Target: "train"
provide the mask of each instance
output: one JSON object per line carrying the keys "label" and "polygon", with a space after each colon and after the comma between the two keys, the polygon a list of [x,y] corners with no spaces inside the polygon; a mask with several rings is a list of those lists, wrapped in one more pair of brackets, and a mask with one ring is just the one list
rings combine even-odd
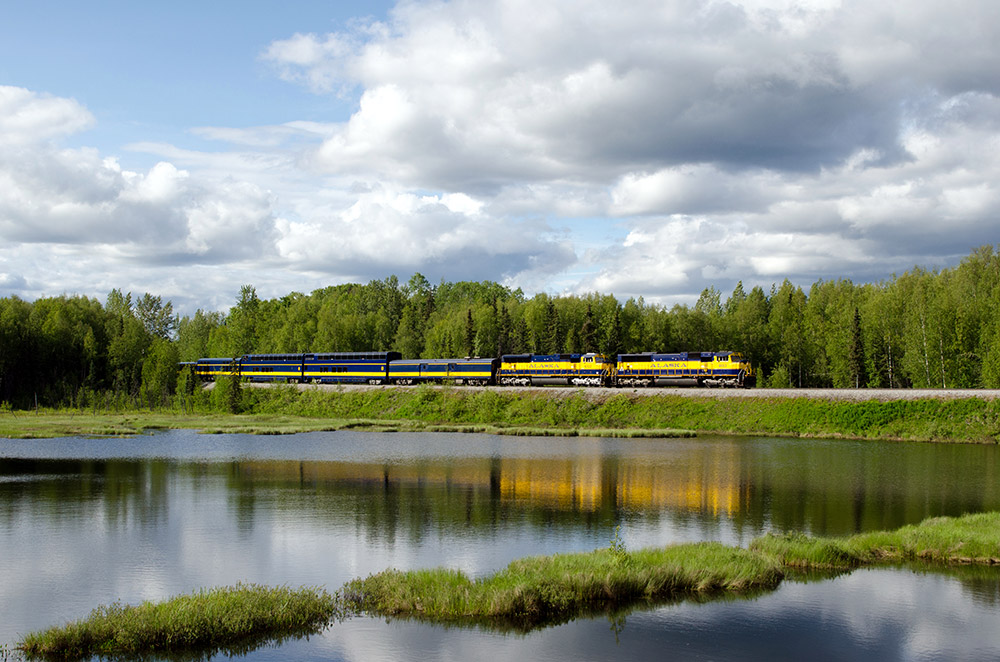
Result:
{"label": "train", "polygon": [[204,358],[187,363],[201,379],[210,381],[224,375],[252,382],[275,382],[332,384],[411,385],[425,383],[492,386],[656,387],[663,386],[724,387],[751,388],[756,385],[756,373],[741,353],[732,351],[663,353],[649,352],[611,356],[595,353],[557,354],[506,354],[496,358],[404,359],[398,351],[382,352],[298,353],[292,354],[249,354],[236,358]]}

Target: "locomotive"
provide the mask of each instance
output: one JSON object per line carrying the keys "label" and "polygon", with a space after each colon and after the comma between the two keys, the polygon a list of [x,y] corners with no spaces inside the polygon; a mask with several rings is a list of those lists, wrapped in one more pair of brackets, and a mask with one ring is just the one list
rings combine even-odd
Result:
{"label": "locomotive", "polygon": [[422,383],[452,383],[460,385],[535,386],[545,385],[627,387],[680,386],[752,388],[756,382],[756,375],[748,361],[738,351],[620,354],[614,357],[596,353],[542,355],[532,354],[508,354],[495,358],[403,359],[399,352],[378,352],[307,353],[297,354],[250,354],[237,358],[203,358],[189,364],[201,379],[210,380],[225,375],[255,382],[318,383],[327,384],[352,383],[412,385]]}

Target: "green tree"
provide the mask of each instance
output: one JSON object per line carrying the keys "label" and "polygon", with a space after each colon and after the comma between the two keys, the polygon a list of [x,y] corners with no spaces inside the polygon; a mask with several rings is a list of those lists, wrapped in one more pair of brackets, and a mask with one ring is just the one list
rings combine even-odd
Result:
{"label": "green tree", "polygon": [[867,369],[869,384],[891,388],[899,388],[909,385],[900,367],[900,360],[904,353],[902,341],[903,333],[903,302],[895,282],[866,285],[866,293],[862,303],[862,314],[867,323],[865,328]]}
{"label": "green tree", "polygon": [[506,304],[499,304],[498,321],[497,348],[495,356],[499,357],[510,351],[512,328],[512,322]]}
{"label": "green tree", "polygon": [[757,369],[770,373],[773,368],[772,346],[769,340],[768,324],[770,315],[770,304],[762,288],[758,286],[753,287],[749,294],[743,293],[742,281],[737,286],[733,296],[728,300],[725,314],[728,340],[726,348],[741,352]]}
{"label": "green tree", "polygon": [[424,347],[424,340],[421,316],[418,306],[411,303],[404,307],[395,341],[395,345],[404,358],[418,358],[422,356]]}
{"label": "green tree", "polygon": [[142,379],[141,392],[144,402],[150,407],[167,404],[177,385],[178,363],[178,350],[177,345],[163,338],[155,338],[152,342],[142,367]]}
{"label": "green tree", "polygon": [[236,305],[230,312],[226,324],[229,329],[230,350],[227,354],[233,356],[239,356],[259,352],[258,321],[261,304],[253,285],[248,284],[241,287],[239,299]]}
{"label": "green tree", "polygon": [[114,389],[117,393],[133,396],[138,396],[142,380],[142,367],[144,358],[152,338],[143,325],[135,316],[131,301],[131,293],[124,295],[115,288],[108,296],[106,308],[108,314],[106,330],[108,339],[108,363]]}
{"label": "green tree", "polygon": [[467,310],[465,329],[465,355],[472,356],[474,352],[474,345],[476,336],[475,327],[472,314],[472,309],[470,306]]}
{"label": "green tree", "polygon": [[548,299],[546,303],[543,341],[542,346],[543,353],[548,354],[560,354],[561,348],[560,319],[553,299]]}
{"label": "green tree", "polygon": [[592,304],[588,300],[587,304],[585,318],[580,331],[580,341],[584,352],[595,352],[598,348],[596,337],[597,337],[597,330],[594,320],[593,308]]}
{"label": "green tree", "polygon": [[622,339],[621,322],[621,307],[615,304],[610,314],[604,321],[602,328],[603,341],[601,349],[602,353],[611,356],[616,356],[621,350]]}
{"label": "green tree", "polygon": [[200,358],[208,358],[212,353],[209,348],[212,331],[222,326],[224,317],[219,313],[214,312],[208,313],[198,309],[193,317],[185,317],[179,320],[177,328],[177,335],[176,342],[180,361],[195,361]]}
{"label": "green tree", "polygon": [[164,304],[161,297],[146,293],[135,303],[134,314],[150,336],[161,338],[171,338],[177,327],[177,319],[174,315],[172,303],[168,301]]}
{"label": "green tree", "polygon": [[866,365],[864,349],[864,343],[861,325],[861,318],[859,309],[855,307],[852,321],[851,334],[851,342],[849,354],[849,365],[854,387],[859,388],[867,385]]}
{"label": "green tree", "polygon": [[[786,279],[779,289],[773,291],[771,297],[771,312],[768,323],[769,338],[778,359],[774,374],[783,376],[781,386],[791,387],[808,385],[809,371],[808,349],[805,330],[805,316],[806,296],[800,287],[796,287]],[[768,385],[778,386],[773,378]]]}

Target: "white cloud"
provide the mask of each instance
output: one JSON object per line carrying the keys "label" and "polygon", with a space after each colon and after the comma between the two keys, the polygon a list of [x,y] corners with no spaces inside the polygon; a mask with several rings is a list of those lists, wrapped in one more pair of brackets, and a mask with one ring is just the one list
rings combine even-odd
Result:
{"label": "white cloud", "polygon": [[277,246],[283,257],[301,267],[328,273],[409,273],[415,271],[445,275],[454,280],[479,278],[478,274],[487,273],[497,280],[536,270],[552,273],[564,268],[575,259],[571,248],[546,236],[545,229],[494,217],[487,213],[482,202],[464,194],[432,195],[419,196],[404,190],[377,187],[359,194],[352,207],[327,216],[311,214],[308,221],[298,222],[282,221],[279,225],[282,236]]}
{"label": "white cloud", "polygon": [[93,116],[75,100],[39,94],[22,88],[0,85],[0,145],[6,149],[29,145],[74,133],[91,126],[94,121]]}
{"label": "white cloud", "polygon": [[[519,179],[581,177],[599,181],[630,171],[658,171],[689,162],[796,171],[837,164],[862,149],[876,150],[892,161],[904,155],[898,140],[902,104],[909,96],[960,85],[968,66],[997,51],[978,21],[994,11],[991,4],[969,0],[937,11],[932,4],[918,9],[923,22],[913,20],[913,2],[867,3],[699,2],[635,3],[612,9],[598,2],[533,3],[498,0],[494,2],[410,3],[396,8],[389,25],[372,24],[351,32],[293,37],[273,44],[264,57],[308,80],[324,79],[321,89],[354,84],[363,89],[356,114],[319,151],[319,162],[330,171],[369,170],[417,184],[447,189],[494,187]],[[933,40],[926,33],[935,20],[951,27]],[[965,85],[991,82],[973,77]],[[930,53],[936,57],[933,65],[922,61]]]}
{"label": "white cloud", "polygon": [[[214,152],[190,149],[183,140],[137,141],[125,149],[156,157],[151,167],[134,168],[94,149],[66,149],[59,141],[93,125],[95,119],[78,101],[0,86],[0,239],[73,249],[86,245],[129,273],[128,261],[143,260],[163,274],[176,263],[190,270],[224,266],[230,277],[201,274],[201,282],[256,282],[261,291],[421,271],[434,279],[497,279],[516,286],[647,295],[646,299],[688,300],[708,285],[830,278],[878,279],[916,264],[952,263],[977,245],[996,242],[1000,165],[1000,8],[991,0],[959,0],[950,4],[905,0],[642,0],[617,7],[592,0],[533,2],[522,0],[402,2],[382,21],[360,20],[333,34],[299,33],[273,41],[260,56],[285,79],[354,106],[352,115],[302,120],[296,107],[277,125],[189,128],[199,141],[216,141]],[[42,256],[33,266],[11,254],[0,279],[12,292],[48,281]]]}
{"label": "white cloud", "polygon": [[[163,160],[144,172],[123,170],[116,158],[99,155],[96,149],[61,149],[54,139],[90,125],[92,115],[72,100],[43,96],[21,88],[0,88],[0,141],[11,147],[0,152],[0,236],[7,245],[4,256],[3,292],[40,295],[75,291],[95,295],[119,286],[107,274],[123,275],[132,271],[128,263],[144,263],[151,274],[160,265],[228,263],[257,259],[274,253],[274,218],[268,193],[252,184],[195,175]],[[138,282],[145,282],[152,292],[165,278],[136,274]]]}

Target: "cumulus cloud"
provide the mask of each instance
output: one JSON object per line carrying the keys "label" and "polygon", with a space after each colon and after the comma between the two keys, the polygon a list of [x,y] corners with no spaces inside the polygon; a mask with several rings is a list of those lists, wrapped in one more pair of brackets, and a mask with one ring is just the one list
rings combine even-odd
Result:
{"label": "cumulus cloud", "polygon": [[489,214],[483,203],[465,194],[418,195],[405,191],[379,187],[361,193],[351,207],[329,216],[312,215],[311,220],[300,222],[283,221],[280,225],[282,237],[277,246],[285,259],[318,272],[363,274],[378,278],[380,274],[421,272],[431,277],[445,277],[450,280],[483,279],[483,274],[500,281],[528,272],[557,273],[575,259],[572,249],[564,243],[546,236],[545,228],[495,217]]}
{"label": "cumulus cloud", "polygon": [[[300,118],[292,108],[284,122],[269,126],[193,127],[189,132],[220,149],[201,151],[162,142],[135,142],[127,149],[156,157],[157,164],[141,170],[120,165],[121,155],[61,147],[60,140],[93,125],[94,117],[76,101],[0,86],[0,238],[39,245],[100,246],[118,259],[244,273],[288,289],[420,271],[435,279],[491,279],[550,290],[601,291],[662,301],[691,301],[705,287],[825,278],[881,279],[915,265],[951,265],[979,244],[993,243],[1000,204],[1000,45],[1000,6],[991,0],[957,0],[951,4],[914,0],[639,0],[619,7],[591,0],[530,3],[525,0],[401,2],[382,20],[360,19],[335,32],[280,35],[259,55],[279,77],[354,108],[349,116]],[[27,269],[7,269],[7,282],[34,282]]]}
{"label": "cumulus cloud", "polygon": [[43,147],[0,155],[0,184],[6,193],[0,200],[0,237],[12,242],[87,245],[113,244],[146,259],[175,253],[205,260],[230,260],[258,255],[273,247],[274,219],[266,193],[253,186],[223,181],[196,181],[186,172],[165,161],[158,163],[144,173],[123,170],[115,158],[102,158],[94,149],[63,150]]}
{"label": "cumulus cloud", "polygon": [[[387,182],[338,179],[325,182],[307,170],[288,142],[319,140],[329,131],[319,123],[292,122],[284,126],[237,130],[201,129],[201,136],[238,143],[245,150],[205,153],[150,142],[130,146],[162,159],[144,171],[124,169],[118,159],[89,148],[65,149],[54,138],[78,127],[58,109],[76,109],[78,118],[90,115],[75,103],[17,90],[7,96],[21,100],[19,108],[4,107],[16,114],[20,108],[50,107],[55,110],[37,113],[31,123],[33,139],[8,138],[19,148],[0,152],[0,237],[9,244],[3,262],[15,267],[0,274],[3,292],[32,296],[76,289],[94,295],[117,287],[154,289],[176,299],[203,302],[214,296],[210,283],[230,295],[237,277],[260,284],[261,293],[281,294],[352,278],[381,278],[390,273],[406,274],[419,270],[433,277],[454,279],[513,278],[520,274],[550,275],[574,260],[573,249],[546,228],[492,215],[485,202],[465,193],[419,193]],[[19,126],[17,121],[0,116],[0,126]],[[202,294],[190,296],[187,286]],[[176,289],[163,293],[165,283]]]}
{"label": "cumulus cloud", "polygon": [[[72,292],[100,295],[115,287],[128,287],[132,283],[149,291],[158,291],[171,278],[158,268],[195,264],[231,264],[262,259],[275,253],[275,217],[269,192],[249,183],[192,174],[164,160],[144,172],[123,169],[117,159],[90,148],[62,148],[58,141],[93,124],[93,115],[73,100],[42,95],[20,88],[0,88],[0,171],[0,238],[6,246],[3,253],[2,293],[31,297]],[[163,294],[184,296],[182,290]]]}
{"label": "cumulus cloud", "polygon": [[0,85],[0,145],[7,149],[25,146],[71,134],[91,126],[95,120],[90,112],[74,100],[36,93],[22,88]]}
{"label": "cumulus cloud", "polygon": [[953,263],[973,247],[996,240],[990,230],[997,217],[998,134],[1000,10],[988,0],[962,0],[952,5],[898,0],[874,4],[855,0],[670,0],[611,7],[601,2],[456,1],[399,4],[385,21],[370,21],[330,35],[300,34],[274,42],[264,55],[286,77],[320,92],[355,90],[358,107],[347,121],[331,127],[310,164],[321,172],[393,183],[408,189],[467,192],[502,218],[538,218],[558,226],[560,218],[604,218],[618,226],[621,241],[590,252],[573,268],[595,274],[569,288],[692,298],[703,286],[789,277],[803,282],[825,277],[882,278],[917,263]]}
{"label": "cumulus cloud", "polygon": [[[603,178],[624,171],[657,171],[682,164],[716,163],[724,167],[809,171],[840,163],[861,149],[875,150],[889,163],[908,158],[898,136],[908,102],[935,88],[951,95],[977,89],[994,93],[998,78],[989,64],[996,53],[995,29],[981,24],[996,12],[992,3],[970,0],[946,8],[903,2],[876,3],[694,2],[640,2],[613,8],[598,2],[553,2],[541,7],[516,0],[459,2],[404,4],[396,9],[389,24],[371,23],[350,32],[296,36],[273,43],[264,57],[318,89],[355,84],[362,89],[357,113],[319,151],[319,160],[329,170],[368,168],[409,181],[451,190],[504,184],[520,178],[555,177]],[[944,22],[950,28],[931,39],[926,26]]]}

